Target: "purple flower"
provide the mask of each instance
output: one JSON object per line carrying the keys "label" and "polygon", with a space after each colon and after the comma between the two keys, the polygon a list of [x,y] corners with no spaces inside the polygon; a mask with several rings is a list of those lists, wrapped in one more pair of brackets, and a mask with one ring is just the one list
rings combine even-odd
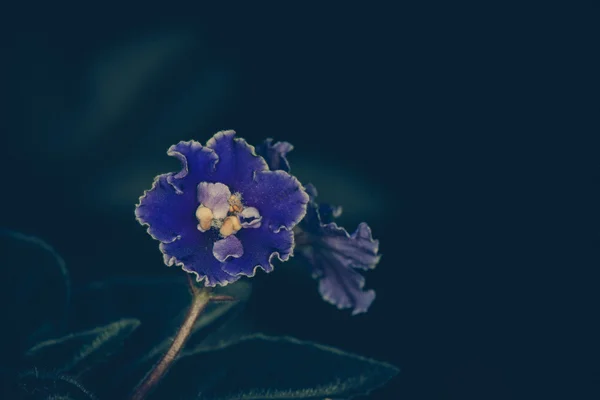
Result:
{"label": "purple flower", "polygon": [[[358,271],[374,269],[380,259],[378,252],[378,241],[372,238],[371,230],[366,223],[361,223],[353,234],[349,234],[344,228],[340,227],[333,221],[340,216],[342,211],[341,207],[324,204],[319,205],[315,200],[317,193],[316,188],[309,184],[305,188],[310,197],[305,218],[294,228],[296,243],[296,253],[305,259],[312,266],[312,276],[319,281],[319,291],[323,299],[327,301],[341,309],[353,308],[353,315],[367,311],[375,297],[375,292],[371,290],[364,290],[365,279]],[[287,166],[289,172],[289,165],[286,159],[286,154],[293,148],[289,143],[280,142],[273,145],[270,138],[257,148],[259,152],[273,170],[279,166]]]}
{"label": "purple flower", "polygon": [[171,147],[166,153],[179,159],[183,163],[181,172],[163,174],[156,177],[151,189],[145,192],[136,208],[136,217],[139,222],[148,226],[147,233],[161,242],[159,247],[168,266],[175,264],[180,265],[184,271],[196,274],[198,282],[205,278],[205,286],[225,285],[235,281],[242,276],[254,276],[258,266],[268,273],[273,270],[272,259],[276,254],[281,261],[287,260],[292,253],[294,245],[293,228],[305,215],[309,197],[297,179],[282,170],[270,171],[264,159],[256,154],[254,148],[241,138],[235,138],[235,131],[217,132],[204,146],[195,141],[181,142]]}
{"label": "purple flower", "polygon": [[278,142],[273,144],[273,139],[267,138],[264,142],[257,146],[256,150],[258,154],[264,157],[268,164],[271,170],[282,170],[286,172],[290,172],[290,166],[286,157],[287,153],[293,150],[293,145],[287,142]]}

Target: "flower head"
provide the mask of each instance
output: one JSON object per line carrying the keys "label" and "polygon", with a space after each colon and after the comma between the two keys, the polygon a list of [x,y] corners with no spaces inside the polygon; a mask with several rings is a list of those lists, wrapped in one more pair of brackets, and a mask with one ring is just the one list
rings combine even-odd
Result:
{"label": "flower head", "polygon": [[198,281],[205,279],[205,286],[225,285],[235,281],[242,276],[254,276],[257,266],[268,272],[273,270],[272,257],[276,255],[284,262],[293,252],[294,242],[292,229],[305,215],[309,198],[298,180],[284,171],[270,171],[266,162],[245,140],[235,137],[235,131],[223,131],[216,134],[203,146],[195,141],[181,142],[171,147],[167,153],[183,162],[181,172],[163,174],[156,177],[151,189],[145,192],[136,208],[136,218],[140,223],[148,226],[148,234],[161,242],[159,246],[167,265],[179,264],[186,272],[195,273]]}
{"label": "flower head", "polygon": [[[365,280],[359,271],[373,269],[379,263],[378,241],[373,239],[369,226],[365,223],[361,223],[352,235],[332,221],[342,214],[342,207],[316,203],[317,192],[315,187],[309,184],[304,187],[310,198],[305,217],[294,229],[296,241],[296,252],[311,265],[313,278],[319,280],[319,291],[323,299],[341,309],[352,308],[354,314],[366,312],[375,298],[375,291],[364,289]],[[285,156],[293,147],[285,142],[274,143],[269,139],[257,148],[272,169],[283,166],[290,168]]]}

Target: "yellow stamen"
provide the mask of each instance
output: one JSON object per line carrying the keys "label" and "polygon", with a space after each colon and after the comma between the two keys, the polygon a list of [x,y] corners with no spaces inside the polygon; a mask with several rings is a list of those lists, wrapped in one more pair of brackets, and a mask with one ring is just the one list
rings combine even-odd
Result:
{"label": "yellow stamen", "polygon": [[206,230],[210,229],[212,222],[213,218],[213,214],[211,210],[210,209],[206,207],[201,205],[197,209],[195,214],[200,224],[199,225],[202,231],[206,231]]}
{"label": "yellow stamen", "polygon": [[229,211],[238,213],[242,211],[243,210],[243,206],[241,202],[241,199],[239,195],[231,195],[229,199],[230,208]]}
{"label": "yellow stamen", "polygon": [[241,229],[241,224],[239,220],[236,216],[228,216],[224,221],[220,229],[220,233],[223,237],[227,237],[233,234]]}
{"label": "yellow stamen", "polygon": [[238,217],[236,216],[232,216],[228,218],[230,218],[232,222],[233,228],[236,232],[240,230],[242,227]]}

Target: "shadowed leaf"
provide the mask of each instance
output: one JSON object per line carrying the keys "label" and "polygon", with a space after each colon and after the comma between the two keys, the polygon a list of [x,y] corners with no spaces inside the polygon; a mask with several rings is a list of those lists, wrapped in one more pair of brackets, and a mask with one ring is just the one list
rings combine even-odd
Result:
{"label": "shadowed leaf", "polygon": [[72,334],[56,339],[44,341],[31,348],[25,355],[26,362],[36,367],[58,371],[67,371],[71,373],[88,369],[97,363],[102,361],[121,348],[125,340],[140,324],[139,320],[129,319],[118,321],[108,325],[87,331]]}
{"label": "shadowed leaf", "polygon": [[26,349],[41,340],[63,334],[66,326],[67,309],[70,298],[70,289],[68,273],[63,260],[50,245],[38,238],[11,231],[0,229],[0,281],[2,286],[0,290],[0,303],[3,307],[0,316],[6,329],[2,329],[0,336],[0,364],[11,364]]}
{"label": "shadowed leaf", "polygon": [[177,398],[188,399],[218,400],[291,399],[322,399],[326,397],[349,397],[366,394],[385,383],[399,372],[397,368],[389,364],[347,353],[330,347],[286,337],[275,338],[262,335],[253,335],[217,349],[185,353],[177,362],[151,398],[169,398],[169,394],[177,393]]}
{"label": "shadowed leaf", "polygon": [[[93,380],[102,384],[91,388],[99,395],[114,395],[114,393],[126,393],[139,381],[166,350],[183,319],[190,304],[191,298],[185,274],[181,273],[176,277],[157,278],[139,277],[122,278],[95,283],[74,295],[74,304],[78,321],[84,326],[102,323],[112,318],[135,318],[143,322],[125,349],[116,357],[111,358],[110,362],[98,369],[93,369]],[[251,292],[251,284],[245,281],[239,281],[234,284],[216,290],[215,294],[234,296],[238,301],[210,303],[194,325],[194,332],[186,346],[192,347],[201,342],[204,337],[221,326],[242,309]]]}
{"label": "shadowed leaf", "polygon": [[41,371],[37,369],[33,369],[25,372],[20,375],[16,384],[8,392],[4,393],[6,399],[41,400],[96,400],[96,397],[79,382],[72,377],[60,374],[54,371]]}

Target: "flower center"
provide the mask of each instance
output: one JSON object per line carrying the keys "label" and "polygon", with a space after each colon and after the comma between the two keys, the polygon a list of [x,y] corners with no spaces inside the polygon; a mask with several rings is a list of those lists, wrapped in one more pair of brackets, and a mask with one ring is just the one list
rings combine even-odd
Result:
{"label": "flower center", "polygon": [[197,227],[201,232],[205,232],[212,228],[218,229],[221,236],[225,238],[236,233],[243,228],[259,228],[262,217],[255,207],[245,207],[242,202],[242,198],[240,193],[231,194],[228,187],[220,183],[211,183],[203,182],[198,185],[198,197],[200,204],[196,210],[195,214],[199,223]]}

